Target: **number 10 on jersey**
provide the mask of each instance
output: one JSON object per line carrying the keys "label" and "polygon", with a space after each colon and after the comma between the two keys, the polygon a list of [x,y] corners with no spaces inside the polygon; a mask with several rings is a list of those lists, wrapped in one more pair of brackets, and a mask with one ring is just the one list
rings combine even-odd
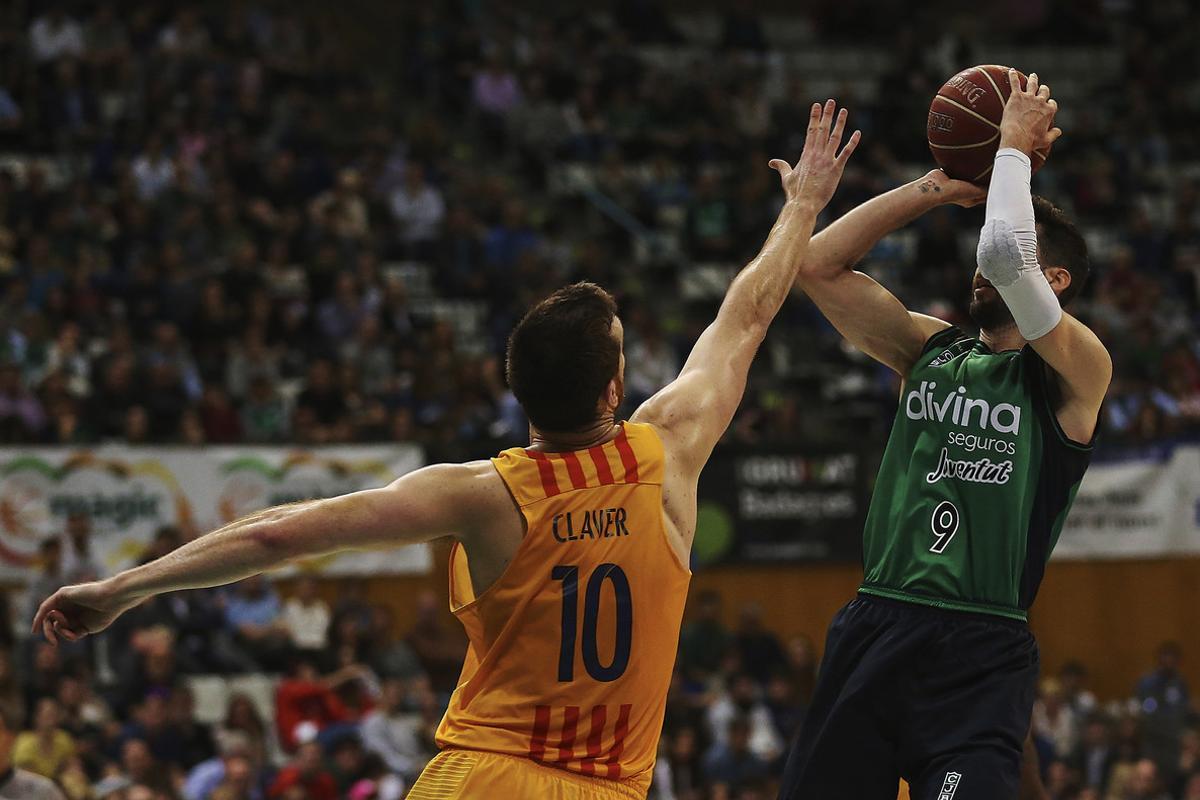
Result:
{"label": "number 10 on jersey", "polygon": [[[617,565],[604,562],[593,571],[586,585],[582,626],[582,656],[586,672],[596,681],[609,682],[618,679],[626,670],[630,656],[632,632],[632,600],[629,582],[623,570]],[[558,669],[558,680],[565,683],[574,680],[575,650],[579,631],[578,616],[579,566],[558,565],[552,569],[552,579],[562,583],[561,638]],[[612,661],[607,666],[601,663],[597,638],[601,593],[606,581],[611,582],[614,591],[616,611],[615,639]]]}

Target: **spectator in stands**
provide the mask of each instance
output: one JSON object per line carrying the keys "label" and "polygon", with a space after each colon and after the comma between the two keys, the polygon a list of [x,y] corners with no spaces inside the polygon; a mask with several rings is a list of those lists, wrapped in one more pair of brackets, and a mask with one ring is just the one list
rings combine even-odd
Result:
{"label": "spectator in stands", "polygon": [[13,757],[15,742],[19,737],[17,733],[20,727],[17,714],[10,706],[0,704],[0,797],[4,800],[67,800],[51,780],[38,773],[21,768]]}
{"label": "spectator in stands", "polygon": [[[6,709],[20,720],[25,718],[25,705],[20,676],[14,666],[14,656],[10,645],[0,647],[0,710]],[[6,614],[1,619],[6,621],[11,619],[11,615]],[[10,626],[3,626],[10,630]]]}
{"label": "spectator in stands", "polygon": [[722,623],[722,599],[720,593],[714,590],[703,590],[699,595],[693,617],[683,624],[681,631],[679,662],[682,667],[701,675],[711,674],[717,670],[728,649],[732,646],[733,638]]}
{"label": "spectator in stands", "polygon": [[51,779],[56,779],[61,771],[75,754],[75,743],[71,736],[61,728],[62,712],[57,700],[51,697],[43,697],[36,705],[33,721],[33,728],[17,735],[11,751],[12,762],[15,767],[27,770]]}
{"label": "spectator in stands", "polygon": [[294,787],[301,787],[304,791],[302,797],[306,797],[310,800],[338,800],[337,787],[332,774],[323,767],[320,746],[313,740],[298,746],[294,759],[278,773],[268,792],[268,798],[293,798],[288,792]]}
{"label": "spectator in stands", "polygon": [[[702,752],[696,729],[690,726],[682,726],[669,733],[665,730],[663,738],[666,745],[666,752],[659,755],[660,761],[668,764],[669,781],[669,794],[662,795],[672,797],[676,800],[701,800],[707,783],[704,770]],[[659,783],[656,776],[655,784]]]}
{"label": "spectator in stands", "polygon": [[752,724],[743,717],[733,717],[724,728],[725,736],[719,738],[705,757],[705,774],[714,786],[714,791],[733,797],[743,785],[759,782],[767,776],[767,762],[759,757],[750,746]]}
{"label": "spectator in stands", "polygon": [[15,364],[0,364],[0,443],[17,443],[35,441],[46,423],[46,416],[41,404],[34,394],[21,385],[20,370]]}
{"label": "spectator in stands", "polygon": [[1074,752],[1079,738],[1079,721],[1074,711],[1068,703],[1058,680],[1053,678],[1045,678],[1041,683],[1039,696],[1034,705],[1032,723],[1034,734],[1051,742],[1056,756],[1060,758],[1066,758]]}
{"label": "spectator in stands", "polygon": [[1173,800],[1163,789],[1158,766],[1152,759],[1146,758],[1137,762],[1127,785],[1123,793],[1119,795],[1118,800]]}
{"label": "spectator in stands", "polygon": [[184,800],[211,800],[214,791],[231,777],[237,781],[246,783],[245,794],[251,800],[262,800],[262,793],[256,779],[257,773],[251,753],[250,739],[239,733],[231,733],[223,738],[219,755],[195,765],[187,775],[183,788]]}
{"label": "spectator in stands", "polygon": [[715,745],[727,744],[723,733],[732,730],[732,723],[736,720],[745,725],[748,738],[746,745],[756,758],[767,765],[782,754],[784,742],[776,728],[770,709],[761,699],[758,685],[749,673],[740,673],[729,676],[726,683],[726,690],[718,695],[709,706],[707,714],[708,727],[713,733]]}
{"label": "spectator in stands", "polygon": [[179,684],[173,688],[168,702],[167,715],[168,724],[175,732],[180,742],[181,762],[185,768],[189,769],[199,763],[212,757],[217,750],[209,726],[201,723],[196,717],[194,696],[187,684]]}
{"label": "spectator in stands", "polygon": [[64,579],[67,583],[77,583],[105,578],[105,572],[93,552],[91,536],[92,530],[91,515],[81,511],[72,511],[67,517],[62,552],[62,571]]}
{"label": "spectator in stands", "polygon": [[398,226],[402,254],[405,258],[426,261],[433,258],[436,244],[441,234],[441,227],[446,211],[444,199],[440,191],[427,180],[424,167],[420,163],[409,162],[403,183],[392,192],[390,199],[390,209]]}
{"label": "spectator in stands", "polygon": [[743,668],[760,684],[765,684],[771,675],[782,670],[786,663],[782,647],[777,637],[762,625],[763,608],[757,603],[746,603],[739,612],[739,623],[735,636],[735,646],[740,656]]}
{"label": "spectator in stands", "polygon": [[57,536],[42,540],[38,549],[37,572],[31,579],[27,589],[25,615],[35,612],[42,601],[67,582],[62,566],[62,542]]}
{"label": "spectator in stands", "polygon": [[1093,789],[1102,794],[1107,791],[1110,777],[1117,758],[1117,753],[1112,744],[1111,722],[1101,714],[1095,714],[1084,723],[1081,744],[1075,759],[1084,786]]}
{"label": "spectator in stands", "polygon": [[286,602],[284,609],[283,618],[289,632],[293,646],[299,650],[314,653],[321,651],[327,646],[331,614],[328,605],[318,596],[316,579],[311,576],[304,576],[297,581],[295,595]]}
{"label": "spectator in stands", "polygon": [[304,441],[317,444],[349,438],[349,423],[346,418],[347,410],[344,392],[334,383],[333,363],[326,359],[316,359],[309,368],[306,387],[297,398],[296,409],[292,426],[294,433]]}
{"label": "spectator in stands", "polygon": [[66,58],[79,58],[84,52],[83,28],[78,21],[66,14],[66,3],[57,2],[47,3],[45,13],[34,21],[29,32],[31,54],[36,62],[44,63]]}
{"label": "spectator in stands", "polygon": [[366,639],[368,650],[366,656],[368,664],[377,675],[386,678],[393,677],[403,679],[411,679],[423,675],[420,661],[408,642],[397,637],[395,622],[395,617],[390,608],[384,605],[376,605],[370,608],[370,625]]}
{"label": "spectator in stands", "polygon": [[253,657],[261,668],[278,670],[285,663],[290,651],[289,631],[284,624],[279,596],[264,576],[255,576],[239,582],[225,601],[225,618],[228,629],[235,634],[236,643]]}
{"label": "spectator in stands", "polygon": [[627,359],[626,384],[631,406],[635,407],[653,395],[678,375],[680,364],[672,348],[666,340],[657,319],[644,313],[630,327],[633,334],[627,348]]}
{"label": "spectator in stands", "polygon": [[245,440],[250,443],[274,443],[282,441],[289,432],[289,422],[285,403],[277,394],[270,378],[261,374],[256,374],[250,379],[248,392],[241,406],[241,427]]}
{"label": "spectator in stands", "polygon": [[124,741],[120,748],[120,764],[126,775],[136,784],[144,786],[152,792],[161,792],[171,797],[176,776],[168,767],[156,760],[149,747],[145,741],[135,738]]}
{"label": "spectator in stands", "polygon": [[466,650],[466,641],[460,625],[450,626],[446,624],[441,604],[433,592],[424,592],[418,598],[414,623],[405,640],[416,655],[429,678],[434,691],[441,697],[448,698],[456,687],[461,672]]}
{"label": "spectator in stands", "polygon": [[1171,769],[1179,757],[1179,742],[1191,710],[1189,688],[1179,669],[1182,656],[1181,647],[1175,642],[1165,642],[1158,647],[1156,668],[1139,679],[1135,690],[1136,696],[1141,703],[1144,744],[1144,754],[1162,769]]}
{"label": "spectator in stands", "polygon": [[232,740],[245,742],[247,755],[256,769],[260,769],[268,763],[271,749],[270,737],[271,733],[255,705],[248,695],[239,692],[231,694],[227,702],[225,717],[215,730],[215,739],[219,744]]}
{"label": "spectator in stands", "polygon": [[363,679],[365,670],[357,665],[343,668],[325,677],[321,677],[313,661],[304,656],[294,658],[291,674],[280,683],[276,693],[276,722],[280,743],[286,751],[292,752],[310,732],[312,736],[320,736],[323,741],[331,741],[346,733],[356,730],[356,721],[336,690],[345,684]]}
{"label": "spectator in stands", "polygon": [[405,682],[399,678],[389,678],[383,682],[380,704],[362,721],[361,734],[363,743],[367,750],[379,756],[390,771],[403,777],[407,783],[413,782],[433,754],[429,727],[420,713],[408,706]]}
{"label": "spectator in stands", "polygon": [[1065,662],[1060,670],[1058,678],[1065,702],[1073,711],[1078,719],[1082,719],[1095,711],[1097,707],[1096,697],[1086,686],[1088,675],[1086,667],[1079,661],[1072,660]]}
{"label": "spectator in stands", "polygon": [[355,732],[341,734],[329,744],[328,770],[333,777],[339,797],[346,796],[351,788],[366,776],[365,772],[367,764],[363,744]]}

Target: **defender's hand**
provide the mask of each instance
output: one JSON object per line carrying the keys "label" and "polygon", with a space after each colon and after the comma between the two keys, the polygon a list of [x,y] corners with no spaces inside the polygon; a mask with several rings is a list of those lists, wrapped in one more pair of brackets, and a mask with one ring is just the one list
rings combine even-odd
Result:
{"label": "defender's hand", "polygon": [[842,138],[848,113],[845,108],[836,113],[836,102],[830,98],[823,107],[815,102],[812,107],[803,153],[795,168],[779,158],[771,160],[768,165],[778,171],[788,201],[799,201],[811,204],[815,211],[819,211],[829,202],[840,180],[849,157],[854,151],[861,137],[861,132],[856,129],[839,153]]}
{"label": "defender's hand", "polygon": [[1039,84],[1037,73],[1032,73],[1028,76],[1026,88],[1022,91],[1016,70],[1009,70],[1008,74],[1011,90],[1000,124],[1000,148],[1011,147],[1030,155],[1036,150],[1047,150],[1062,134],[1062,130],[1052,125],[1058,108],[1057,102],[1050,97],[1050,86]]}
{"label": "defender's hand", "polygon": [[987,196],[986,188],[969,182],[950,178],[941,168],[931,171],[917,181],[917,185],[922,193],[928,195],[938,204],[954,204],[967,208],[972,207],[984,202]]}
{"label": "defender's hand", "polygon": [[97,633],[105,629],[122,613],[135,605],[137,601],[119,600],[108,581],[100,581],[61,588],[42,603],[33,621],[31,631],[35,635],[40,631],[50,643],[56,645],[58,637],[70,642],[78,641],[87,635]]}

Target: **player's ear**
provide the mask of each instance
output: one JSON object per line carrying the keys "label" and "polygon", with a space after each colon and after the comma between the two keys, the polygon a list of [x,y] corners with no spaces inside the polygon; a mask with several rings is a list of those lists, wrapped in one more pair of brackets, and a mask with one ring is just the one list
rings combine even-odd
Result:
{"label": "player's ear", "polygon": [[1042,270],[1056,295],[1061,295],[1070,286],[1072,279],[1070,271],[1062,267],[1049,267]]}
{"label": "player's ear", "polygon": [[615,377],[607,384],[604,395],[605,403],[608,409],[614,410],[618,408],[622,401],[622,392],[617,379]]}

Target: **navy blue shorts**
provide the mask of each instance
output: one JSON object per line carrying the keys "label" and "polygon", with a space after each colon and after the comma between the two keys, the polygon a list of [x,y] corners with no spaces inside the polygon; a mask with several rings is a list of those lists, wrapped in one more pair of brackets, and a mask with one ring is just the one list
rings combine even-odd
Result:
{"label": "navy blue shorts", "polygon": [[1023,744],[1029,727],[1039,667],[1037,643],[1025,624],[1003,618],[949,611],[861,595],[839,611],[831,624],[811,706],[789,756],[782,782],[780,800],[895,800],[900,777],[909,782],[912,800],[1015,800],[1018,795]]}

